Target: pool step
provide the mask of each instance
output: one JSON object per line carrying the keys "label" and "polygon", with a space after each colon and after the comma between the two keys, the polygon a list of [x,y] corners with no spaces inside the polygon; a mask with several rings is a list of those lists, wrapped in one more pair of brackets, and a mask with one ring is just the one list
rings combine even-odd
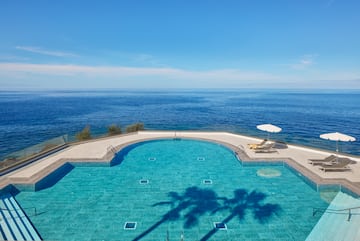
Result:
{"label": "pool step", "polygon": [[[346,211],[342,214],[338,214],[329,212],[324,212],[322,216],[309,235],[305,241],[360,241],[360,215],[352,215],[350,221],[348,221],[348,215]],[[341,192],[337,194],[337,195],[327,209],[335,209],[335,210],[347,208],[360,206],[360,200],[352,197]],[[353,210],[352,213],[360,213],[360,210]]]}
{"label": "pool step", "polygon": [[0,197],[0,240],[41,240],[40,236],[36,231],[23,211],[14,198],[11,194],[6,194]]}

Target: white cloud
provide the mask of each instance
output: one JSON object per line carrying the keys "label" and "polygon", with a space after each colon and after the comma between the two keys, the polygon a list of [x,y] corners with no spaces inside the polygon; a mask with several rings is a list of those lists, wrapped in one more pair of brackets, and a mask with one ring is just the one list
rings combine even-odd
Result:
{"label": "white cloud", "polygon": [[170,68],[157,68],[135,67],[113,66],[98,66],[76,65],[61,65],[39,64],[15,63],[0,63],[0,71],[7,72],[24,72],[36,74],[43,74],[61,76],[81,75],[92,76],[119,77],[136,76],[158,76],[176,79],[200,79],[209,80],[213,79],[220,80],[274,80],[280,77],[268,73],[256,72],[242,71],[234,69],[228,69],[204,71],[191,71],[182,69]]}
{"label": "white cloud", "polygon": [[360,89],[360,71],[335,71],[320,70],[308,72],[302,72],[300,76],[298,71],[290,72],[286,74],[277,74],[259,71],[245,71],[237,69],[221,69],[202,71],[197,71],[175,68],[170,68],[111,66],[67,65],[60,64],[56,65],[46,64],[10,63],[0,63],[0,86],[12,86],[12,88],[22,88],[17,84],[11,84],[12,80],[22,81],[22,86],[35,86],[38,88],[74,88],[86,86],[89,88],[340,88],[344,89],[349,88]]}
{"label": "white cloud", "polygon": [[16,46],[15,48],[19,50],[21,50],[25,51],[39,54],[43,55],[59,57],[77,57],[77,55],[69,52],[58,51],[50,50],[46,50],[39,47],[25,46]]}

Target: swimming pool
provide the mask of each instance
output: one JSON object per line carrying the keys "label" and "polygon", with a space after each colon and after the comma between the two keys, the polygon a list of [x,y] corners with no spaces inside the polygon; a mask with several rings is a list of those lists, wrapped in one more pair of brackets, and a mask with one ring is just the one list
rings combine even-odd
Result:
{"label": "swimming pool", "polygon": [[327,208],[329,200],[322,198],[317,191],[307,184],[295,173],[283,165],[242,165],[231,150],[219,144],[202,141],[179,139],[169,139],[139,143],[126,148],[118,154],[110,167],[91,164],[76,166],[54,185],[35,192],[23,191],[17,194],[16,198],[23,208],[35,206],[39,215],[29,217],[44,240],[167,240],[203,240],[305,240],[321,215],[312,216],[312,207]]}

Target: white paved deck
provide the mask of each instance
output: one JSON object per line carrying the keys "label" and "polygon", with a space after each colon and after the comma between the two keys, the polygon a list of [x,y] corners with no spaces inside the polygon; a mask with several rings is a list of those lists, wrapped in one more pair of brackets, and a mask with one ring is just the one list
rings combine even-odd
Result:
{"label": "white paved deck", "polygon": [[[222,132],[188,132],[184,131],[180,132],[170,131],[144,131],[133,134],[99,139],[76,145],[70,147],[39,160],[27,166],[12,172],[0,178],[0,189],[11,183],[17,183],[30,184],[38,181],[66,162],[83,161],[98,161],[109,162],[114,154],[108,151],[109,145],[119,149],[130,143],[157,138],[172,138],[176,137],[185,138],[194,138],[211,140],[223,143],[231,146],[235,151],[239,151],[241,155],[247,156],[248,161],[255,160],[290,160],[290,164],[301,168],[303,173],[313,179],[315,176],[317,181],[342,182],[344,180],[358,187],[360,182],[360,158],[349,157],[357,162],[351,165],[351,171],[341,172],[322,172],[319,168],[308,163],[308,159],[313,158],[324,158],[333,153],[290,145],[286,148],[282,149],[277,149],[277,153],[258,154],[246,147],[248,143],[260,143],[260,139],[228,133]],[[323,240],[322,230],[327,230],[327,224],[322,225],[327,219],[325,219],[315,227],[308,240],[319,240],[334,241],[341,240],[328,236]],[[343,222],[341,232],[346,234],[347,232],[355,233],[342,240],[351,240],[355,237],[360,239],[358,233],[347,227],[348,222]],[[358,218],[353,218],[357,222],[351,226],[357,228]],[[336,230],[336,226],[332,229]]]}
{"label": "white paved deck", "polygon": [[318,169],[320,168],[307,163],[309,158],[323,158],[331,154],[330,152],[322,151],[290,145],[284,149],[280,149],[275,153],[263,153],[261,154],[255,153],[247,147],[247,143],[260,143],[260,139],[223,132],[215,132],[159,131],[142,131],[137,133],[95,140],[73,146],[39,160],[32,164],[10,173],[0,178],[0,189],[10,182],[21,183],[29,183],[40,180],[43,176],[48,174],[51,170],[60,166],[67,161],[79,161],[83,160],[90,161],[108,161],[112,158],[107,158],[109,146],[118,147],[133,142],[155,138],[170,138],[177,137],[207,139],[225,143],[241,149],[251,158],[256,159],[265,159],[269,158],[276,159],[283,159],[290,158],[303,167],[312,173],[317,175],[323,179],[331,179],[335,178],[345,179],[352,183],[360,182],[360,158],[350,157],[358,163],[351,165],[352,171],[340,172],[324,172]]}

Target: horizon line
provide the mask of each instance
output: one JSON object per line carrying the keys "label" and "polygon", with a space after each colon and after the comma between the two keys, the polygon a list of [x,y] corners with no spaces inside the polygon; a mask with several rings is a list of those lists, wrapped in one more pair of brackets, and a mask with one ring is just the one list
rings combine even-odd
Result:
{"label": "horizon line", "polygon": [[137,91],[147,92],[158,91],[217,91],[229,92],[234,91],[309,91],[330,92],[328,91],[335,92],[355,92],[360,91],[360,88],[345,88],[341,89],[337,88],[318,88],[314,87],[310,88],[270,88],[272,87],[266,88],[267,87],[261,88],[246,88],[248,87],[240,88],[225,88],[211,87],[207,88],[199,87],[187,88],[177,87],[171,88],[167,87],[161,88],[129,88],[131,87],[125,88],[80,88],[35,88],[30,87],[28,88],[14,88],[0,89],[0,92],[43,92],[47,91],[52,92],[73,91],[84,92],[88,91],[92,92],[103,91]]}

